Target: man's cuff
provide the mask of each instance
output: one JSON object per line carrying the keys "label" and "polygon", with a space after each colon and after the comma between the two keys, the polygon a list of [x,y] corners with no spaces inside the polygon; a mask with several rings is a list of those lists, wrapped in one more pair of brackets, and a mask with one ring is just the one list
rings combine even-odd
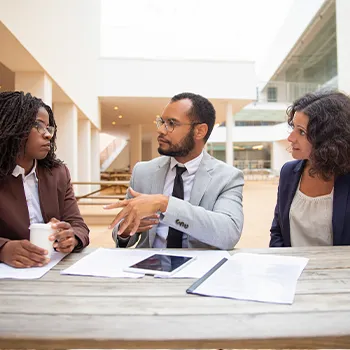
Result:
{"label": "man's cuff", "polygon": [[125,237],[117,236],[117,242],[116,240],[117,246],[117,247],[126,248],[128,243],[130,239],[130,236],[123,238]]}
{"label": "man's cuff", "polygon": [[179,214],[178,208],[182,206],[180,205],[183,204],[183,200],[177,198],[172,196],[169,196],[169,200],[168,205],[166,212],[160,214],[160,216],[159,221],[162,223],[171,227],[177,228],[175,222],[179,217],[180,213]]}

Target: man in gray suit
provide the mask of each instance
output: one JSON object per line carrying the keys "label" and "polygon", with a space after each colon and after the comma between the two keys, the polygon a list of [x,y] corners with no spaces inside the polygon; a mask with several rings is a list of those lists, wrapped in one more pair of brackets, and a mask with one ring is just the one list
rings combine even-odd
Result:
{"label": "man in gray suit", "polygon": [[241,235],[243,225],[242,192],[244,181],[242,172],[235,168],[210,156],[203,148],[211,133],[215,123],[215,110],[212,104],[204,97],[190,93],[183,93],[173,97],[161,116],[157,119],[159,152],[163,156],[150,161],[137,163],[133,170],[127,199],[105,207],[107,209],[122,208],[110,226],[114,226],[113,235],[117,247],[129,247],[134,245],[138,248],[197,248],[230,250],[236,245]]}

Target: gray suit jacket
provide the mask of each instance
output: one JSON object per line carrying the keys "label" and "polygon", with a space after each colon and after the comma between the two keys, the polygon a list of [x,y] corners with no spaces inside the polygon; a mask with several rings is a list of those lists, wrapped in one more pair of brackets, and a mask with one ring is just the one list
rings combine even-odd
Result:
{"label": "gray suit jacket", "polygon": [[[160,218],[162,223],[181,231],[188,236],[188,248],[222,249],[227,250],[233,249],[239,240],[243,226],[242,192],[244,181],[242,172],[236,168],[214,158],[204,151],[204,155],[196,174],[189,202],[170,196],[167,210]],[[130,185],[135,191],[145,194],[162,194],[166,177],[170,164],[170,157],[163,156],[147,162],[140,162],[135,165],[132,175]],[[129,247],[137,244],[136,248],[152,248],[156,235],[157,225],[150,230],[125,239],[117,236],[117,226],[113,231],[113,236],[117,247]]]}

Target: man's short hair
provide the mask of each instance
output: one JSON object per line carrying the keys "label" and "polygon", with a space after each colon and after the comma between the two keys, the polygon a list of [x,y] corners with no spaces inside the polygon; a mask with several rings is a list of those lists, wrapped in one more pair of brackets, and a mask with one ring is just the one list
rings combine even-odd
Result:
{"label": "man's short hair", "polygon": [[204,138],[205,143],[209,138],[214,126],[216,118],[216,113],[214,108],[211,102],[206,98],[200,95],[188,92],[184,92],[176,95],[171,98],[171,103],[185,99],[189,99],[192,103],[192,106],[188,112],[189,118],[194,122],[198,122],[207,124],[208,128],[207,134]]}

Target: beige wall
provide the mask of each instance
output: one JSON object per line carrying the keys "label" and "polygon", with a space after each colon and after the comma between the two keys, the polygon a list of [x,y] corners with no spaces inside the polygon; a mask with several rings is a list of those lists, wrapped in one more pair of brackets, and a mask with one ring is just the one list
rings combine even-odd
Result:
{"label": "beige wall", "polygon": [[118,156],[106,170],[106,171],[123,170],[124,170],[129,167],[130,163],[130,148],[129,144],[127,144]]}
{"label": "beige wall", "polygon": [[151,145],[151,141],[143,141],[142,144],[142,159],[143,161],[147,161],[152,159]]}
{"label": "beige wall", "polygon": [[271,165],[272,169],[279,173],[283,165],[287,162],[293,160],[293,158],[290,153],[287,149],[289,148],[290,144],[287,140],[280,140],[282,141],[277,141],[273,142],[273,143],[271,151],[271,160],[272,164]]}
{"label": "beige wall", "polygon": [[15,84],[15,74],[0,62],[0,91],[9,91],[14,90]]}
{"label": "beige wall", "polygon": [[256,78],[254,66],[254,62],[242,61],[178,60],[154,59],[132,59],[115,58],[111,59],[103,59],[99,60],[98,68],[99,72],[99,96],[121,96],[142,97],[147,96],[168,98],[182,91],[193,91],[209,98],[241,100],[247,100],[247,104],[256,97]]}

